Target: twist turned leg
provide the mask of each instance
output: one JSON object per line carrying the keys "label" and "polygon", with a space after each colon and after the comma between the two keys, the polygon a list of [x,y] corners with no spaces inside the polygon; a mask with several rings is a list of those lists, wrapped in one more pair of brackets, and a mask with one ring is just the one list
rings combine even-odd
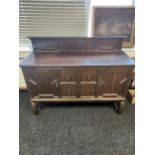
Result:
{"label": "twist turned leg", "polygon": [[119,103],[118,114],[121,114],[123,111],[125,105],[125,101],[122,101]]}
{"label": "twist turned leg", "polygon": [[121,101],[119,102],[115,102],[114,105],[115,109],[118,114],[121,114],[123,110],[125,105],[125,101]]}
{"label": "twist turned leg", "polygon": [[118,102],[114,102],[114,106],[116,113],[118,113],[119,105],[119,103]]}
{"label": "twist turned leg", "polygon": [[33,114],[35,115],[39,114],[38,107],[38,102],[31,102],[32,110]]}

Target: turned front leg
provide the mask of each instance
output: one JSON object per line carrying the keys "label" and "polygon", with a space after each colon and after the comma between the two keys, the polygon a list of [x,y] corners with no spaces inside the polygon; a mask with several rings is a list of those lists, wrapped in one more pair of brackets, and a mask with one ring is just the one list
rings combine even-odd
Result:
{"label": "turned front leg", "polygon": [[118,114],[121,114],[123,110],[125,105],[125,101],[122,101],[118,102],[114,102],[115,109]]}
{"label": "turned front leg", "polygon": [[118,114],[121,114],[122,113],[125,106],[125,101],[122,101],[119,103]]}
{"label": "turned front leg", "polygon": [[39,114],[38,107],[38,102],[31,102],[32,110],[33,114],[35,115]]}

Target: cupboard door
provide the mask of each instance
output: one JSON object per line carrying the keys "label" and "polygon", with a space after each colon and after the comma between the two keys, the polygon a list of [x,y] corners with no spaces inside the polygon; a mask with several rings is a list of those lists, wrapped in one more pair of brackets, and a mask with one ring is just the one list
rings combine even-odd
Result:
{"label": "cupboard door", "polygon": [[115,97],[124,96],[127,88],[128,81],[128,71],[129,71],[128,67],[114,68],[115,67],[111,68],[100,69],[98,73],[98,92],[97,90],[98,96],[109,97]]}
{"label": "cupboard door", "polygon": [[80,87],[80,97],[95,97],[96,95],[95,96],[96,92],[96,84],[81,84]]}
{"label": "cupboard door", "polygon": [[31,95],[32,96],[37,96],[39,94],[51,94],[51,96],[57,96],[58,94],[57,92],[58,84],[57,71],[55,69],[45,68],[24,68],[23,70],[25,77],[26,82]]}

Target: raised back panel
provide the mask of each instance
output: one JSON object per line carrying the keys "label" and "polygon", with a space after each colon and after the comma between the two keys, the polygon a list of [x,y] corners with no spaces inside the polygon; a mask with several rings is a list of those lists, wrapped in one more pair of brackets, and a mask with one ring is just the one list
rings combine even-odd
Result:
{"label": "raised back panel", "polygon": [[30,38],[32,43],[34,52],[41,52],[52,51],[50,52],[55,51],[61,51],[63,48],[63,43],[64,39],[58,38]]}
{"label": "raised back panel", "polygon": [[108,37],[92,38],[40,38],[32,37],[30,38],[32,42],[34,52],[106,52],[110,51],[121,50],[122,46],[123,39],[126,38],[123,36],[106,36]]}

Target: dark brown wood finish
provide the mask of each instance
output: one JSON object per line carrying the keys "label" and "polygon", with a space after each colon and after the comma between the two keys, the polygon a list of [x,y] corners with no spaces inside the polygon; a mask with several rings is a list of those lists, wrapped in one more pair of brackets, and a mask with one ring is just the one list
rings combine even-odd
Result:
{"label": "dark brown wood finish", "polygon": [[66,67],[75,67],[73,66],[80,67],[92,67],[115,66],[132,66],[134,62],[133,60],[129,58],[126,54],[120,51],[114,52],[114,53],[107,51],[109,52],[92,52],[92,54],[91,51],[88,53],[81,53],[74,52],[50,53],[33,53],[33,52],[26,58],[28,59],[23,60],[21,66],[24,67]]}
{"label": "dark brown wood finish", "polygon": [[[134,66],[134,61],[128,57],[125,53],[121,51],[120,45],[122,44],[123,38],[121,35],[120,37],[97,38],[32,38],[32,42],[34,47],[34,52],[31,53],[21,64],[22,69],[31,99],[33,112],[38,114],[38,102],[70,102],[75,101],[79,102],[90,101],[117,101],[117,112],[121,113],[124,105],[124,101],[127,93],[128,88],[130,84],[133,70]],[[62,49],[58,51],[53,47]],[[116,47],[113,51],[110,47]],[[41,50],[38,51],[39,46]]]}
{"label": "dark brown wood finish", "polygon": [[33,46],[34,52],[56,52],[71,52],[91,52],[89,51],[93,52],[107,50],[120,50],[122,46],[122,42],[126,37],[127,36],[120,35],[118,36],[108,36],[104,37],[88,38],[49,38],[44,38],[42,37],[38,38],[34,37],[30,37]]}

